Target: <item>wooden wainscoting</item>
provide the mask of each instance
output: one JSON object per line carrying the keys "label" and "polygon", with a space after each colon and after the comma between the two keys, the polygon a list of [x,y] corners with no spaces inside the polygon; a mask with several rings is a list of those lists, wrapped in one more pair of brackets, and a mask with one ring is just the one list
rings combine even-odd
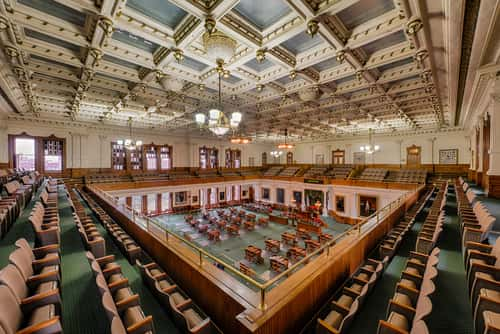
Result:
{"label": "wooden wainscoting", "polygon": [[488,197],[496,198],[500,198],[500,175],[489,175],[488,178]]}

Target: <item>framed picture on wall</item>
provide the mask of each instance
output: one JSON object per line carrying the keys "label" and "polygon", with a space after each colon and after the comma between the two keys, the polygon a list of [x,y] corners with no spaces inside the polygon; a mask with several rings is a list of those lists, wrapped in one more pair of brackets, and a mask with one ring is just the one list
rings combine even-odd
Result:
{"label": "framed picture on wall", "polygon": [[439,150],[439,164],[458,164],[458,149],[441,149],[443,150]]}
{"label": "framed picture on wall", "polygon": [[175,204],[178,205],[187,204],[187,192],[175,192]]}
{"label": "framed picture on wall", "polygon": [[270,198],[270,189],[268,188],[262,188],[262,199],[267,200],[271,199]]}

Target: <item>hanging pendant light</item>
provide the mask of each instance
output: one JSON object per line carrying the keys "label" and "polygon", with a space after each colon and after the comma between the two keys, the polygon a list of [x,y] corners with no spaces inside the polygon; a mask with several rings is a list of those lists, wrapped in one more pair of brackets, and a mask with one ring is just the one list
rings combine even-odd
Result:
{"label": "hanging pendant light", "polygon": [[227,133],[232,129],[234,130],[237,129],[242,119],[242,114],[239,112],[233,112],[230,119],[224,114],[223,110],[222,101],[221,82],[222,76],[226,71],[223,67],[223,62],[218,60],[218,66],[217,70],[218,74],[218,107],[208,110],[208,119],[204,113],[197,113],[195,116],[195,120],[200,128],[206,128],[217,136],[223,136]]}
{"label": "hanging pendant light", "polygon": [[120,145],[124,145],[124,147],[128,150],[134,150],[142,146],[142,144],[143,144],[141,140],[134,140],[132,134],[132,117],[129,117],[128,121],[129,129],[129,138],[117,140],[117,144]]}
{"label": "hanging pendant light", "polygon": [[380,150],[380,146],[378,145],[374,145],[372,139],[372,130],[373,129],[369,128],[369,144],[365,145],[362,145],[360,148],[361,151],[366,153],[368,154],[372,154]]}

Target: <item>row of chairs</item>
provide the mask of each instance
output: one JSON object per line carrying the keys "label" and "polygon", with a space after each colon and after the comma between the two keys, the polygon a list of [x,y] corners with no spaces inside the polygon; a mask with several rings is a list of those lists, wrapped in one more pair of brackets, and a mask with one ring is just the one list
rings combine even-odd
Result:
{"label": "row of chairs", "polygon": [[272,166],[263,173],[263,176],[275,176],[279,174],[283,168],[282,166]]}
{"label": "row of chairs", "polygon": [[0,239],[4,237],[19,216],[21,212],[21,205],[20,201],[18,201],[16,196],[0,196]]}
{"label": "row of chairs", "polygon": [[405,235],[409,230],[413,224],[416,217],[424,207],[427,202],[434,191],[434,188],[429,188],[425,194],[408,210],[404,217],[389,233],[379,245],[379,258],[383,260],[372,259],[368,259],[364,265],[355,273],[334,299],[331,303],[328,309],[329,313],[323,318],[317,318],[316,333],[341,333],[346,332],[354,317],[363,303],[366,296],[370,291],[399,246]]}
{"label": "row of chairs", "polygon": [[476,195],[465,181],[460,177],[455,184],[455,192],[457,200],[457,204],[458,214],[461,221],[462,243],[464,245],[468,242],[482,242],[486,240],[497,218],[493,216],[482,202],[476,199]]}
{"label": "row of chairs", "polygon": [[47,184],[41,193],[40,200],[36,202],[32,210],[28,219],[32,225],[35,235],[36,244],[41,246],[60,243],[60,221],[58,203],[58,199],[57,186]]}
{"label": "row of chairs", "polygon": [[371,181],[383,181],[387,175],[388,171],[387,169],[377,168],[366,168],[359,177],[360,180]]}
{"label": "row of chairs", "polygon": [[91,252],[87,252],[86,255],[93,272],[103,307],[109,320],[112,334],[150,334],[154,333],[154,328],[153,317],[145,315],[140,304],[140,299],[138,295],[133,293],[129,285],[129,280],[123,275],[120,264],[116,263],[113,255],[96,258]]}
{"label": "row of chairs", "polygon": [[444,181],[441,185],[430,208],[426,218],[417,237],[416,246],[416,251],[425,254],[429,254],[436,244],[439,237],[443,229],[443,225],[445,217],[444,206],[445,208],[448,188],[448,183]]}
{"label": "row of chairs", "polygon": [[131,264],[135,263],[135,260],[139,257],[141,253],[141,249],[133,239],[109,216],[91,196],[83,191],[78,191],[93,212],[98,218],[110,235],[115,243],[125,255]]}
{"label": "row of chairs", "polygon": [[412,227],[418,214],[420,213],[425,206],[427,202],[434,192],[436,188],[432,187],[432,188],[427,189],[426,193],[418,199],[414,205],[406,212],[404,218],[399,221],[391,230],[386,236],[382,242],[379,248],[380,255],[382,258],[386,256],[392,258],[397,250],[401,244],[405,236]]}
{"label": "row of chairs", "polygon": [[151,260],[145,253],[142,258],[136,260],[136,265],[140,268],[141,276],[143,281],[159,301],[171,314],[178,327],[189,333],[206,334],[215,332],[214,325],[208,316],[198,307],[192,301],[185,292],[181,290],[159,265]]}
{"label": "row of chairs", "polygon": [[380,260],[369,258],[351,277],[333,299],[326,311],[329,312],[323,317],[320,316],[317,320],[316,331],[317,334],[345,333],[348,329],[358,311],[362,306],[367,296],[372,290],[378,280],[381,276],[389,260],[387,256]]}
{"label": "row of chairs", "polygon": [[429,332],[426,324],[424,318],[430,314],[432,310],[432,302],[430,297],[435,290],[434,280],[438,275],[437,265],[439,261],[439,254],[440,250],[436,246],[429,255],[416,252],[411,252],[400,280],[397,284],[393,298],[389,300],[387,312],[386,320],[380,320],[377,333],[380,334],[399,334],[403,333],[428,334]]}
{"label": "row of chairs", "polygon": [[54,334],[62,333],[61,316],[60,271],[60,257],[58,244],[53,244],[33,249],[23,237],[15,242],[16,249],[9,255],[9,264],[0,271],[0,333],[31,333]]}
{"label": "row of chairs", "polygon": [[106,256],[106,246],[105,239],[101,235],[94,223],[94,220],[86,214],[85,208],[77,194],[75,189],[72,189],[72,191],[68,193],[68,200],[73,211],[73,215],[76,226],[86,250],[90,251],[96,258],[100,258]]}
{"label": "row of chairs", "polygon": [[290,166],[288,167],[287,167],[281,171],[280,171],[278,175],[281,176],[290,177],[295,175],[300,169],[300,167],[296,167]]}
{"label": "row of chairs", "polygon": [[327,172],[328,168],[327,166],[313,166],[305,172],[303,176],[306,177],[318,177],[325,176],[323,175]]}
{"label": "row of chairs", "polygon": [[[455,182],[455,192],[457,197],[458,211],[461,221],[463,237],[463,245],[464,265],[466,269],[470,300],[472,306],[475,333],[500,333],[500,238],[497,238],[494,245],[487,244],[486,240],[490,229],[489,224],[493,224],[495,220],[489,213],[484,205],[478,200],[467,182],[461,177]],[[475,232],[475,238],[471,238],[470,231]]]}

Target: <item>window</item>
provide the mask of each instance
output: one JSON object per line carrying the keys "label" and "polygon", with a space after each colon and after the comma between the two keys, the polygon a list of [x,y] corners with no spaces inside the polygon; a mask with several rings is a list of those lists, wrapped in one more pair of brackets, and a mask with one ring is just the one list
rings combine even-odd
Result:
{"label": "window", "polygon": [[286,155],[287,163],[288,164],[293,164],[293,152],[287,152],[287,157]]}
{"label": "window", "polygon": [[284,200],[285,194],[285,190],[282,188],[277,188],[276,191],[276,202],[280,204],[284,204],[285,202],[285,198]]}
{"label": "window", "polygon": [[324,164],[324,155],[322,154],[316,154],[315,159],[315,163],[318,164]]}
{"label": "window", "polygon": [[336,211],[339,212],[345,212],[345,197],[343,196],[335,196],[335,203]]}
{"label": "window", "polygon": [[254,167],[255,165],[255,157],[249,157],[249,161],[248,165],[251,167]]}
{"label": "window", "polygon": [[158,162],[156,148],[155,146],[148,146],[146,149],[145,153],[146,163],[146,170],[156,170],[158,169],[157,160]]}
{"label": "window", "polygon": [[151,214],[156,213],[157,209],[157,194],[155,193],[151,194],[148,194],[147,197],[147,206],[148,214]]}
{"label": "window", "polygon": [[129,151],[130,153],[130,169],[136,171],[142,170],[143,168],[143,160],[142,147],[138,147],[138,148]]}
{"label": "window", "polygon": [[112,142],[112,169],[115,170],[125,170],[126,168],[126,151],[124,145],[117,142]]}
{"label": "window", "polygon": [[171,169],[172,167],[172,147],[167,145],[165,145],[160,147],[160,169],[163,170]]}
{"label": "window", "polygon": [[44,139],[43,143],[44,147],[44,171],[62,171],[63,149],[63,141],[61,140],[48,139]]}
{"label": "window", "polygon": [[35,171],[35,138],[15,138],[15,167],[18,168],[30,171]]}
{"label": "window", "polygon": [[143,203],[142,196],[138,195],[136,196],[132,196],[132,207],[135,211],[142,212],[142,205]]}
{"label": "window", "polygon": [[218,149],[214,148],[208,148],[204,146],[205,147],[200,147],[199,152],[199,167],[203,169],[210,168],[218,168],[219,163],[218,158]]}
{"label": "window", "polygon": [[226,149],[225,162],[225,167],[228,168],[240,168],[241,166],[241,151],[238,149]]}

